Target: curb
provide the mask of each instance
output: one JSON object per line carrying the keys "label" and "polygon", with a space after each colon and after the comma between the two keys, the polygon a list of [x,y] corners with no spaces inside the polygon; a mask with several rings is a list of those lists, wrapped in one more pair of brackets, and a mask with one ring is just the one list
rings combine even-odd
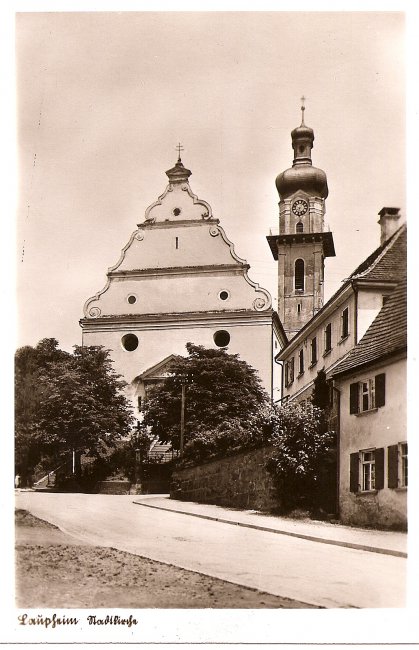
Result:
{"label": "curb", "polygon": [[186,515],[208,520],[216,521],[222,523],[268,532],[295,537],[311,541],[365,551],[405,558],[408,556],[406,552],[354,543],[338,540],[333,540],[305,534],[281,530],[259,525],[239,522],[233,520],[195,513],[148,504],[143,502],[133,501],[135,505],[151,508],[174,513]]}

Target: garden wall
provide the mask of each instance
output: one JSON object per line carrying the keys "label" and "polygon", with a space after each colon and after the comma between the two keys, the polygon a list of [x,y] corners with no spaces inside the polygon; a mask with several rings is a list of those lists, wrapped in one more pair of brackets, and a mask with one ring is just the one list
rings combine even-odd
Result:
{"label": "garden wall", "polygon": [[266,464],[272,453],[271,446],[236,454],[228,457],[207,462],[202,464],[173,471],[171,489],[171,497],[182,500],[248,509],[267,510],[278,507],[279,503],[271,476],[266,469]]}

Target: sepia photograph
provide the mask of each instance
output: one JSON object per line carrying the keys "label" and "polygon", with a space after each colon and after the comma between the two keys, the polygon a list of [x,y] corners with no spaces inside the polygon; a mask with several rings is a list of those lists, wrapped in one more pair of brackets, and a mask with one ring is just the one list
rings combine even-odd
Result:
{"label": "sepia photograph", "polygon": [[[408,529],[407,178],[406,154],[408,143],[406,64],[407,14],[403,9],[350,11],[252,10],[18,11],[14,13],[16,154],[16,325],[14,354],[14,417],[7,434],[13,440],[14,556],[14,641],[55,643],[74,636],[76,642],[323,643],[333,639],[318,618],[369,609],[358,629],[357,643],[405,642],[414,605],[409,585]],[[352,640],[353,631],[332,640],[341,643]],[[249,617],[262,621],[249,632]],[[310,629],[294,621],[317,621]]]}

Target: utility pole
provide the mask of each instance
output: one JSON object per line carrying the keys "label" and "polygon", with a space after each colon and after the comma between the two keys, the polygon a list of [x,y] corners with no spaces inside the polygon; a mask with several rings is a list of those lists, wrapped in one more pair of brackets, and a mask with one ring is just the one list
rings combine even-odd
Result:
{"label": "utility pole", "polygon": [[177,379],[181,386],[181,410],[180,433],[179,454],[182,458],[184,450],[185,426],[185,418],[186,396],[186,385],[193,383],[193,373],[187,373],[189,374],[180,375]]}
{"label": "utility pole", "polygon": [[181,412],[180,435],[180,456],[183,457],[184,441],[185,417],[185,413],[186,391],[186,378],[183,378],[181,385]]}

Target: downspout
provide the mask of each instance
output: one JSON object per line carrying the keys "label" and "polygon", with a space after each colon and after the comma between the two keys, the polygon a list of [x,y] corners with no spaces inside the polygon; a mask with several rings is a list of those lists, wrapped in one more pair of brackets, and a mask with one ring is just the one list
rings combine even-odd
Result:
{"label": "downspout", "polygon": [[271,404],[273,404],[273,400],[274,380],[274,322],[273,317],[272,315],[272,319],[271,340]]}
{"label": "downspout", "polygon": [[274,360],[277,365],[281,366],[281,388],[280,403],[282,404],[283,399],[284,385],[284,379],[283,366],[284,362],[282,361],[278,361],[276,357],[274,357]]}
{"label": "downspout", "polygon": [[358,342],[358,291],[354,281],[351,281],[352,291],[353,289],[354,295],[354,344],[355,346]]}

